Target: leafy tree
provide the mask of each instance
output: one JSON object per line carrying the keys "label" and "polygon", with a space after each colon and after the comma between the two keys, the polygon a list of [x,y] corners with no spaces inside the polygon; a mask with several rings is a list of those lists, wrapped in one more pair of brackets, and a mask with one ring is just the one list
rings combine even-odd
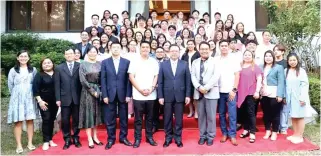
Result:
{"label": "leafy tree", "polygon": [[319,62],[319,54],[321,47],[319,40],[320,40],[320,0],[298,1],[283,1],[261,0],[261,5],[266,8],[269,17],[272,23],[267,26],[269,31],[277,37],[278,43],[284,44],[290,51],[298,53],[304,65],[308,71],[314,71],[318,70]]}

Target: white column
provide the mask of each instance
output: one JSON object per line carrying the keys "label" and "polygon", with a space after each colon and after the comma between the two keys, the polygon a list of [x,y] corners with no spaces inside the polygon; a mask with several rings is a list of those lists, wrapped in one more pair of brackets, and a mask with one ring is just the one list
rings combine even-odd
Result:
{"label": "white column", "polygon": [[1,22],[0,29],[0,33],[1,33],[5,32],[6,28],[6,1],[0,1],[0,8],[1,12],[0,15],[1,13],[0,18],[1,16],[0,20],[1,18],[0,24]]}
{"label": "white column", "polygon": [[226,19],[228,14],[233,14],[234,18],[234,29],[238,22],[242,22],[244,25],[245,33],[249,32],[250,31],[256,31],[255,20],[255,0],[211,0],[211,21],[214,21],[214,16],[215,12],[220,12],[222,16],[221,19],[222,19],[224,23]]}
{"label": "white column", "polygon": [[128,10],[128,0],[85,0],[84,15],[84,26],[85,28],[91,25],[91,15],[96,14],[98,14],[100,18],[101,19],[102,19],[103,13],[105,10],[109,10],[111,13],[112,14],[118,14],[120,17],[119,21],[120,20],[122,20],[121,17],[121,12],[125,10]]}

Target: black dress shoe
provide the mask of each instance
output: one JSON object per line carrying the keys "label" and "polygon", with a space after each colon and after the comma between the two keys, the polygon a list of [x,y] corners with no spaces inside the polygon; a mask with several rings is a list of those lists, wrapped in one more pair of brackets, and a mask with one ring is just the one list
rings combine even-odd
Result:
{"label": "black dress shoe", "polygon": [[176,142],[177,146],[177,147],[182,148],[183,147],[183,143],[180,141],[181,142]]}
{"label": "black dress shoe", "polygon": [[142,141],[139,140],[135,140],[134,145],[133,143],[133,148],[138,148],[140,146],[140,142]]}
{"label": "black dress shoe", "polygon": [[94,147],[94,145],[87,146],[91,149],[95,148]]}
{"label": "black dress shoe", "polygon": [[74,141],[75,147],[80,148],[82,146],[79,140],[78,139],[74,139]]}
{"label": "black dress shoe", "polygon": [[93,139],[94,144],[99,145],[97,146],[102,146],[103,144],[104,143],[100,142],[99,143],[94,140]]}
{"label": "black dress shoe", "polygon": [[164,148],[168,147],[172,142],[173,141],[165,141],[163,145]]}
{"label": "black dress shoe", "polygon": [[72,146],[72,142],[71,141],[67,141],[67,143],[66,141],[63,147],[63,150],[65,150],[69,148],[70,146],[71,144]]}
{"label": "black dress shoe", "polygon": [[133,144],[126,139],[123,140],[119,142],[127,146],[132,146]]}
{"label": "black dress shoe", "polygon": [[206,141],[206,139],[204,138],[200,138],[198,142],[199,145],[204,145]]}
{"label": "black dress shoe", "polygon": [[114,144],[114,142],[111,142],[111,141],[107,143],[105,147],[105,150],[107,150],[111,149]]}
{"label": "black dress shoe", "polygon": [[207,142],[207,146],[212,146],[213,144],[213,140],[208,139]]}
{"label": "black dress shoe", "polygon": [[150,139],[146,139],[147,144],[148,143],[152,146],[157,146],[158,144],[152,139],[154,138],[148,138]]}

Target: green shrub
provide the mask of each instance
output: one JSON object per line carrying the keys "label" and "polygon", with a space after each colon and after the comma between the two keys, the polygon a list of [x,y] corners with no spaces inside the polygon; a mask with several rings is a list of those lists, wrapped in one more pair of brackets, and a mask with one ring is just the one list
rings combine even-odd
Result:
{"label": "green shrub", "polygon": [[71,42],[66,40],[56,39],[45,39],[47,40],[42,40],[38,41],[38,42],[35,47],[34,50],[35,53],[46,53],[51,52],[64,53],[64,51],[68,48],[74,47],[72,46],[75,45]]}
{"label": "green shrub", "polygon": [[9,91],[8,87],[7,78],[3,73],[1,76],[1,97],[8,97],[9,95]]}
{"label": "green shrub", "polygon": [[5,75],[7,75],[10,69],[15,65],[16,59],[16,54],[1,54],[1,67],[3,70],[1,71],[3,71]]}
{"label": "green shrub", "polygon": [[39,35],[35,33],[19,32],[15,33],[5,33],[1,34],[1,54],[8,54],[13,53],[15,54],[22,49],[22,48],[27,49],[31,52],[33,52],[33,50],[38,41],[41,39]]}
{"label": "green shrub", "polygon": [[311,105],[318,113],[320,116],[320,79],[319,79],[316,77],[310,75],[309,78],[309,94],[311,102]]}

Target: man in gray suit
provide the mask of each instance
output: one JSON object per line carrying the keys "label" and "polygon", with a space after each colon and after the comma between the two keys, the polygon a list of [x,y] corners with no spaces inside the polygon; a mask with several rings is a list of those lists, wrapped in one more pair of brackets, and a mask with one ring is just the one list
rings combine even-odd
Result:
{"label": "man in gray suit", "polygon": [[217,106],[217,104],[219,97],[219,91],[218,82],[220,75],[220,73],[216,64],[213,57],[210,57],[210,45],[206,42],[202,41],[199,46],[200,52],[201,57],[195,60],[192,65],[191,78],[195,89],[194,93],[194,97],[198,102],[198,124],[200,132],[200,138],[198,142],[199,145],[203,145],[206,142],[208,146],[213,145],[213,141],[216,135],[216,122],[215,118]]}

